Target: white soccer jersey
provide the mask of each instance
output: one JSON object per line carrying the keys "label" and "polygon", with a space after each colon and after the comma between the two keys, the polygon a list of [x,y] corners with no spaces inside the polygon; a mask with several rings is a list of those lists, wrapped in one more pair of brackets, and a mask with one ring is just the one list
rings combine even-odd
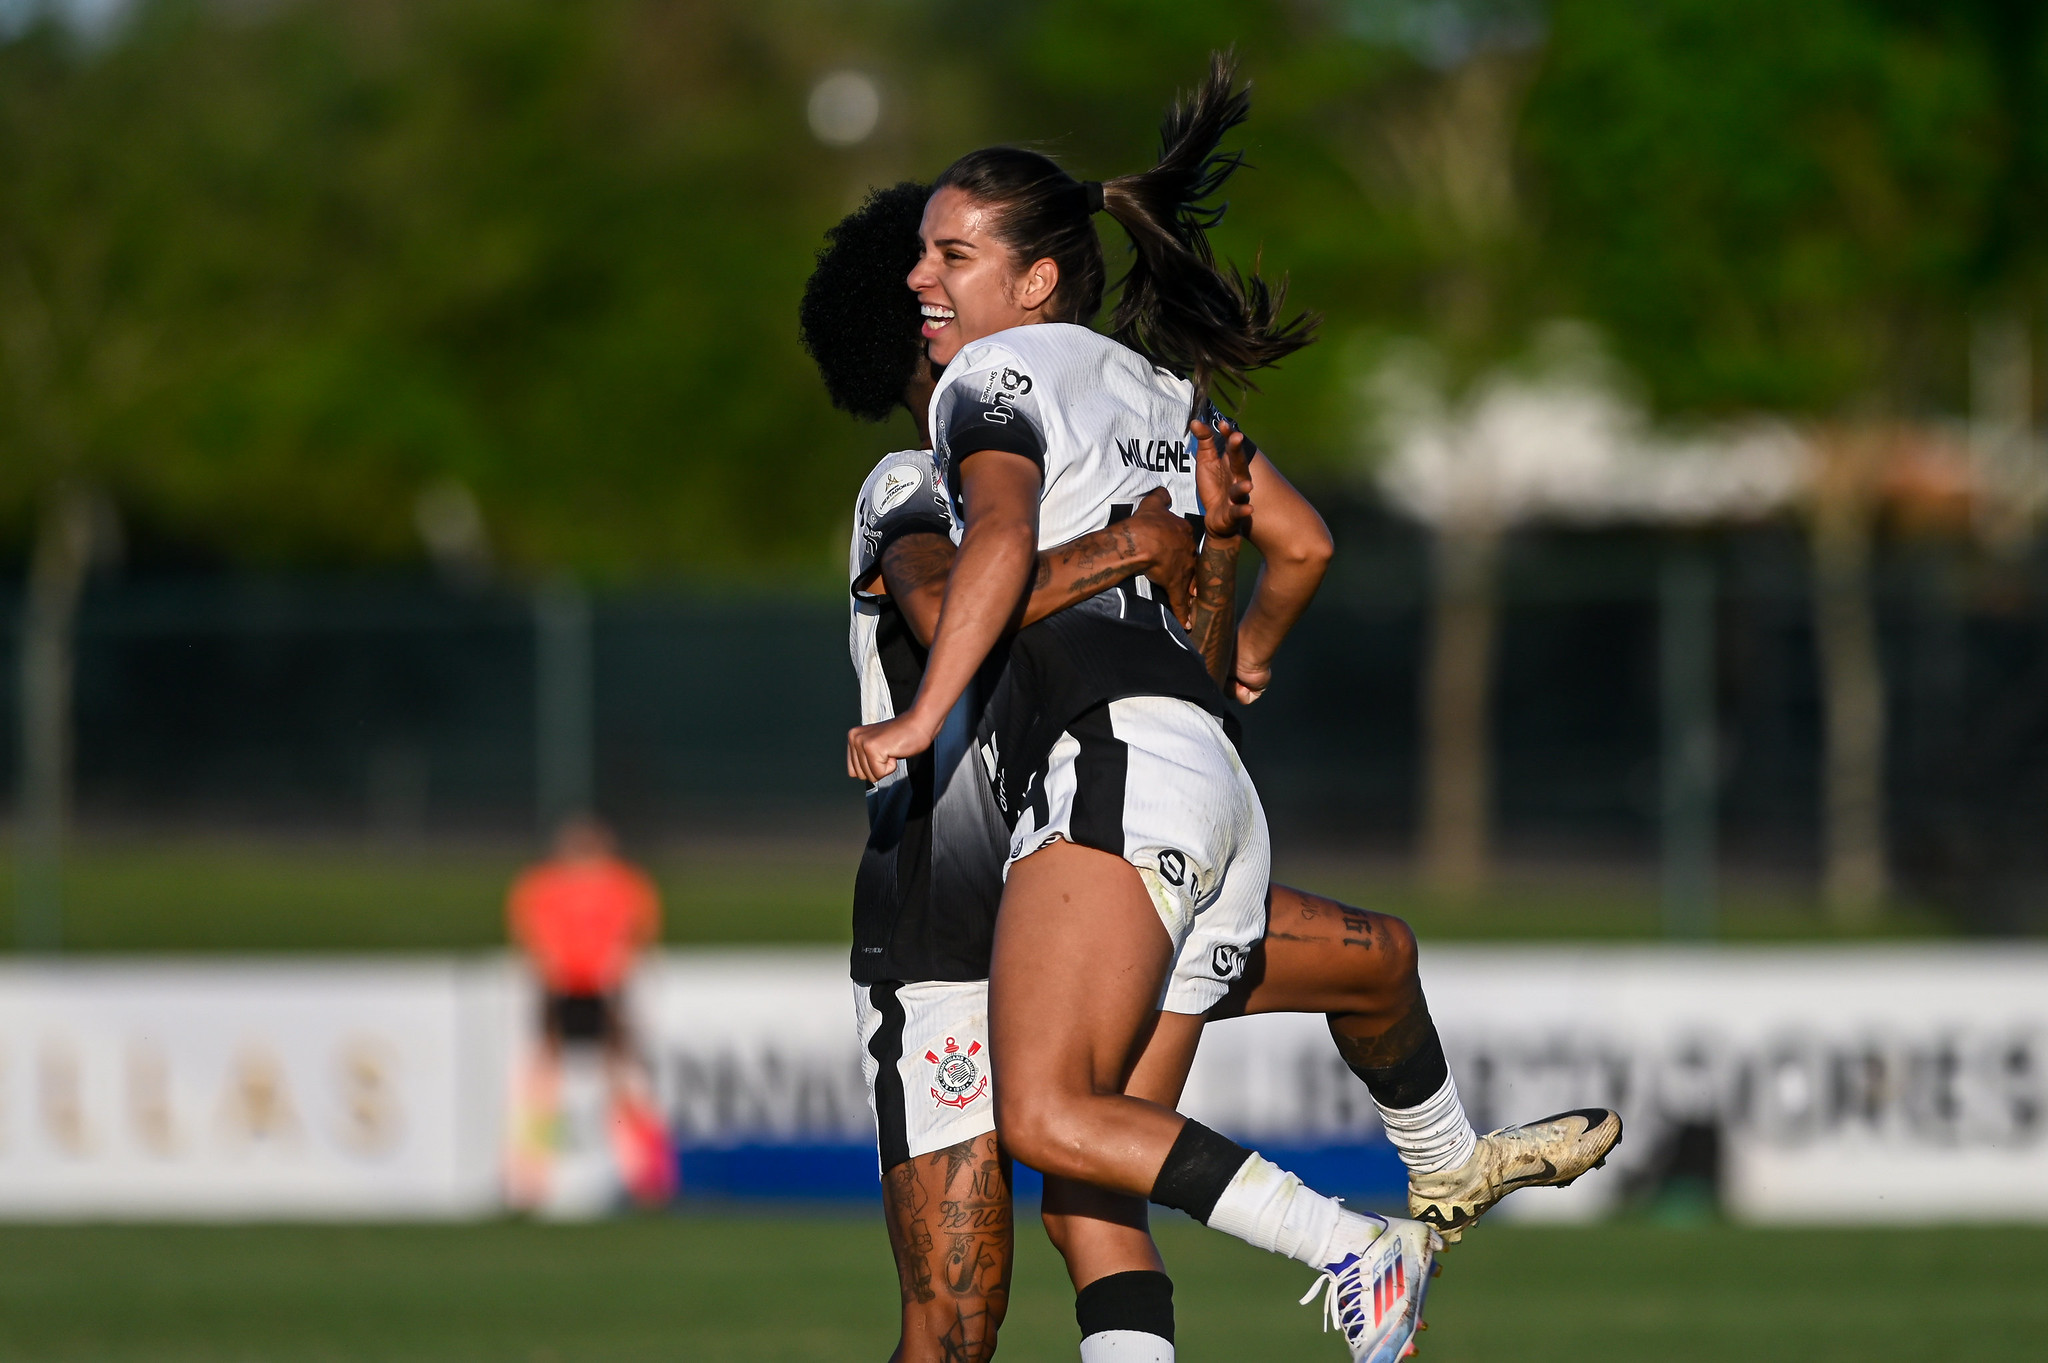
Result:
{"label": "white soccer jersey", "polygon": [[1194,478],[1194,447],[1187,428],[1194,411],[1194,387],[1124,346],[1083,326],[1051,323],[1016,327],[968,344],[947,367],[930,401],[936,463],[958,508],[957,458],[982,450],[1001,449],[1030,457],[1042,470],[1039,548],[1054,547],[1111,523],[1154,488],[1167,488],[1177,514],[1198,515],[1201,511]]}
{"label": "white soccer jersey", "polygon": [[[958,701],[929,751],[904,761],[867,795],[870,832],[855,881],[851,973],[855,982],[986,980],[1007,838],[1004,822],[970,753],[984,688],[977,682]],[[893,718],[915,696],[927,657],[898,609],[872,590],[885,548],[902,534],[929,532],[954,536],[954,524],[931,456],[922,450],[887,455],[870,474],[857,502],[849,560],[851,606],[850,653],[861,686],[863,723]]]}
{"label": "white soccer jersey", "polygon": [[[964,346],[941,377],[929,407],[935,463],[960,524],[965,522],[958,462],[980,451],[1003,450],[1030,458],[1041,470],[1038,547],[1055,547],[1128,516],[1147,493],[1164,487],[1176,513],[1199,519],[1194,444],[1187,427],[1195,405],[1192,385],[1086,327],[1048,323],[1012,328]],[[1068,722],[1094,707],[1120,698],[1150,695],[1186,699],[1229,721],[1219,692],[1179,623],[1142,577],[1134,577],[1018,632],[976,735],[997,803],[1012,826],[1028,808],[1045,824],[1043,779],[1050,746]]]}
{"label": "white soccer jersey", "polygon": [[935,532],[959,539],[946,492],[929,451],[911,450],[886,454],[865,479],[857,500],[849,558],[849,580],[853,595],[849,648],[853,665],[860,682],[862,724],[872,724],[895,717],[896,712],[875,637],[882,609],[877,596],[869,590],[880,571],[881,552],[896,538],[910,532]]}

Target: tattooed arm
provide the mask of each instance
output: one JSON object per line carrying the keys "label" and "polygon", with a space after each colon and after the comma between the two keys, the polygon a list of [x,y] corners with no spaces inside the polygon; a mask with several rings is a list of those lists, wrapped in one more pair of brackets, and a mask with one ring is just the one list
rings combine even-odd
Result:
{"label": "tattooed arm", "polygon": [[[947,536],[931,532],[902,534],[883,549],[880,568],[882,589],[897,606],[921,644],[929,646],[942,607],[944,591],[956,549]],[[1037,572],[1043,575],[1045,557],[1041,554]]]}
{"label": "tattooed arm", "polygon": [[[1040,554],[1021,624],[1029,625],[1135,574],[1145,574],[1167,590],[1169,600],[1186,601],[1194,568],[1193,531],[1170,511],[1167,494],[1155,490],[1127,519]],[[881,565],[882,583],[921,643],[928,644],[935,630],[955,549],[946,537],[931,532],[901,535],[884,550]]]}
{"label": "tattooed arm", "polygon": [[1240,431],[1224,422],[1213,428],[1207,423],[1195,420],[1189,426],[1197,441],[1196,475],[1199,494],[1204,508],[1205,535],[1196,570],[1191,617],[1185,623],[1214,681],[1228,694],[1237,670],[1235,618],[1238,556],[1244,530],[1249,525],[1251,485],[1249,463],[1253,450]]}
{"label": "tattooed arm", "polygon": [[1192,620],[1187,629],[1217,686],[1228,694],[1235,674],[1236,644],[1235,617],[1239,536],[1207,536],[1197,562]]}

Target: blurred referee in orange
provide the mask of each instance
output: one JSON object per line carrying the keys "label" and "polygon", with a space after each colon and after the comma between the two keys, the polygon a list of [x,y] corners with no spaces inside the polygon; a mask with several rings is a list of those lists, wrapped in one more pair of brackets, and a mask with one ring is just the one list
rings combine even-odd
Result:
{"label": "blurred referee in orange", "polygon": [[568,1046],[601,1046],[610,1101],[610,1140],[628,1189],[641,1203],[665,1201],[674,1191],[673,1159],[632,1045],[621,996],[639,951],[659,940],[661,918],[658,891],[646,873],[620,858],[610,829],[593,817],[579,815],[560,826],[550,858],[525,870],[514,883],[508,901],[509,931],[528,959],[541,986],[540,1045],[522,1117],[522,1138],[515,1141],[511,1179],[514,1202],[532,1206],[545,1199],[547,1155],[556,1147],[557,1103],[562,1054]]}
{"label": "blurred referee in orange", "polygon": [[615,841],[606,826],[586,815],[566,821],[557,833],[552,857],[522,872],[511,890],[508,909],[511,937],[524,950],[544,989],[543,1032],[550,1052],[569,1042],[601,1043],[614,1055],[623,1048],[625,1038],[618,997],[638,951],[658,939],[660,927],[659,897],[651,878],[617,856]]}

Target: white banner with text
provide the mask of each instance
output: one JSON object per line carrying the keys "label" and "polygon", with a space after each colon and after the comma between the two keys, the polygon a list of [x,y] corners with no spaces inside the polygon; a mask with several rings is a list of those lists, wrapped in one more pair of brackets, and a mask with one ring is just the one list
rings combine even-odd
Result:
{"label": "white banner with text", "polygon": [[[1711,1190],[1731,1215],[1753,1222],[2048,1220],[2048,948],[1913,943],[1849,948],[1424,947],[1423,978],[1463,1096],[1481,1128],[1596,1104],[1623,1111],[1628,1136],[1608,1167],[1568,1190],[1512,1198],[1504,1215],[1588,1218],[1683,1183]],[[536,1009],[515,964],[502,958],[389,962],[118,962],[0,967],[0,1217],[462,1216],[496,1210],[509,1092]],[[642,969],[628,1011],[682,1156],[685,1195],[872,1196],[876,1171],[841,948],[665,951]],[[1209,1028],[1183,1107],[1244,1141],[1297,1153],[1312,1181],[1353,1168],[1397,1177],[1363,1086],[1339,1062],[1320,1016],[1241,1019]]]}
{"label": "white banner with text", "polygon": [[[1567,1190],[1513,1198],[1502,1213],[1527,1218],[1587,1219],[1686,1179],[1715,1191],[1729,1214],[1754,1222],[2048,1220],[2048,947],[1920,944],[1830,948],[1424,947],[1422,974],[1466,1106],[1482,1130],[1587,1105],[1621,1110],[1628,1134],[1608,1167]],[[840,951],[673,952],[644,978],[640,1012],[662,1092],[683,1146],[787,1145],[814,1148],[872,1141]],[[1240,1139],[1294,1150],[1359,1150],[1383,1138],[1369,1095],[1338,1059],[1320,1016],[1273,1016],[1221,1022],[1207,1030],[1182,1108]]]}
{"label": "white banner with text", "polygon": [[469,1215],[497,1206],[508,974],[501,968],[427,963],[252,963],[140,962],[8,966],[0,971],[0,1213],[10,1217],[356,1217]]}

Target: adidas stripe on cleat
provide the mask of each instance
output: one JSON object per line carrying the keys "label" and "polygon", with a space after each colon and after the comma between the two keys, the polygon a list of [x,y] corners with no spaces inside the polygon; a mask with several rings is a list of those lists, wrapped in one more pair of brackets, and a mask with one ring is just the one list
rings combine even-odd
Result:
{"label": "adidas stripe on cleat", "polygon": [[1442,1245],[1433,1228],[1416,1221],[1347,1211],[1343,1214],[1356,1232],[1352,1247],[1325,1269],[1301,1300],[1304,1306],[1323,1293],[1325,1330],[1334,1328],[1342,1334],[1354,1363],[1390,1363],[1412,1352],[1412,1341],[1420,1322],[1435,1253]]}
{"label": "adidas stripe on cleat", "polygon": [[1601,1167],[1622,1136],[1621,1118],[1611,1110],[1594,1108],[1570,1111],[1524,1125],[1503,1128],[1478,1138],[1473,1155],[1457,1168],[1430,1174],[1411,1174],[1409,1200],[1411,1216],[1436,1228],[1446,1244],[1456,1243],[1466,1229],[1509,1193],[1525,1187],[1569,1185],[1588,1170]]}

